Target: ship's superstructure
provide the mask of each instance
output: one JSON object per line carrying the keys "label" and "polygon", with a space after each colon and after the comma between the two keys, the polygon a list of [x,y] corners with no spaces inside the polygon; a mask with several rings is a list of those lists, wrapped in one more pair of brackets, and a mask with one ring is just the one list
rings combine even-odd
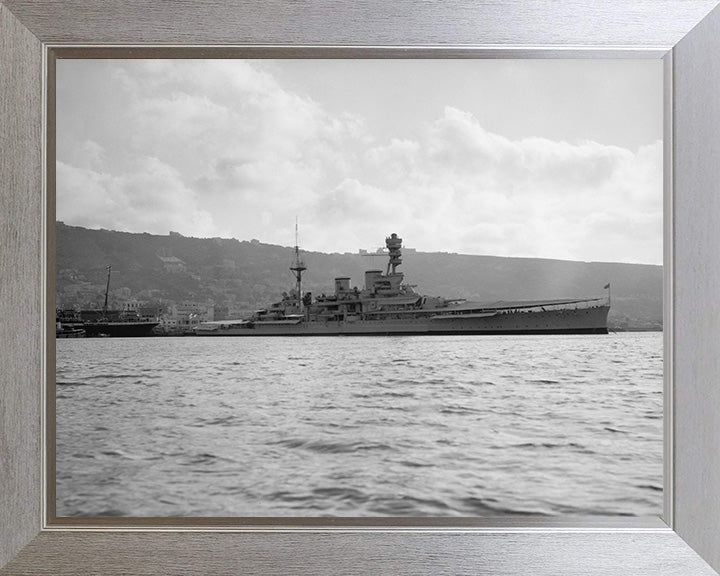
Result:
{"label": "ship's superstructure", "polygon": [[408,335],[437,334],[558,334],[607,333],[607,317],[610,306],[610,297],[514,301],[472,302],[424,296],[405,283],[403,273],[397,270],[402,263],[402,239],[393,233],[386,240],[388,262],[386,270],[370,270],[365,272],[364,287],[351,287],[349,277],[336,277],[333,294],[314,297],[310,292],[302,293],[302,273],[307,269],[301,258],[296,239],[293,263],[290,268],[296,278],[296,286],[279,301],[243,320],[228,320],[203,323],[196,328],[196,334],[204,336],[379,335],[403,334]]}

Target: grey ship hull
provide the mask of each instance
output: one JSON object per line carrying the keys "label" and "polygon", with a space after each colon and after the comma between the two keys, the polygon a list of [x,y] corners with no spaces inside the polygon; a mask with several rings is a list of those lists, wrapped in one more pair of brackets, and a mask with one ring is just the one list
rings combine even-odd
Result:
{"label": "grey ship hull", "polygon": [[365,320],[350,320],[308,321],[304,319],[261,322],[216,322],[202,330],[195,331],[198,336],[282,336],[415,335],[481,335],[566,334],[607,334],[608,304],[584,308],[540,311],[499,311],[494,313],[459,315],[453,316],[440,314],[423,318]]}
{"label": "grey ship hull", "polygon": [[302,291],[302,274],[307,268],[300,258],[299,247],[295,245],[295,259],[291,267],[296,279],[296,288],[266,309],[258,310],[247,320],[207,322],[195,327],[198,336],[306,336],[379,335],[554,334],[606,334],[610,303],[609,285],[607,298],[571,298],[548,300],[476,302],[421,295],[410,285],[403,283],[404,275],[396,270],[402,263],[401,253],[402,239],[393,233],[385,239],[389,259],[385,275],[381,270],[366,270],[364,288],[350,287],[350,277],[336,277],[334,294],[312,298],[312,293]]}

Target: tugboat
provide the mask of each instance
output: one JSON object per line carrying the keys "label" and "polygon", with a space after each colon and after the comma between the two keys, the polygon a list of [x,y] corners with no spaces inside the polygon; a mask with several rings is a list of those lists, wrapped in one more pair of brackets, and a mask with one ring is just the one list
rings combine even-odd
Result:
{"label": "tugboat", "polygon": [[83,310],[77,313],[65,311],[58,312],[56,316],[56,322],[62,326],[62,331],[56,329],[56,337],[71,337],[67,334],[71,333],[87,337],[133,337],[150,336],[153,329],[160,323],[153,320],[147,320],[140,318],[138,314],[108,309],[108,296],[112,266],[107,266],[107,279],[103,310]]}
{"label": "tugboat", "polygon": [[56,315],[56,338],[80,338],[85,337],[85,330],[75,324],[63,324],[63,322],[58,320]]}
{"label": "tugboat", "polygon": [[323,335],[453,335],[484,334],[488,335],[527,334],[608,334],[607,318],[611,303],[608,283],[606,297],[553,299],[525,301],[505,301],[477,302],[424,296],[405,283],[403,273],[396,270],[402,263],[402,239],[394,233],[385,239],[389,259],[385,273],[381,270],[366,270],[364,288],[350,287],[350,277],[336,277],[334,294],[315,297],[309,292],[302,293],[302,274],[307,268],[301,259],[297,239],[294,249],[294,260],[290,268],[295,277],[295,287],[279,301],[245,319],[208,322],[196,326],[195,333],[199,336],[300,336]]}

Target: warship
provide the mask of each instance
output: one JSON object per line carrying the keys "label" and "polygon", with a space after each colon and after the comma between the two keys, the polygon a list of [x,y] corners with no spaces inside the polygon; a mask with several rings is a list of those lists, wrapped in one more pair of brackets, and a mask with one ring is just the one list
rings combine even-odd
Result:
{"label": "warship", "polygon": [[402,239],[394,233],[385,239],[388,259],[387,270],[370,270],[365,272],[364,287],[351,287],[349,277],[335,278],[334,294],[315,296],[302,290],[302,275],[306,268],[296,241],[293,264],[289,267],[295,277],[295,287],[278,301],[242,320],[225,320],[202,323],[194,329],[197,336],[275,336],[364,335],[446,335],[571,334],[607,334],[607,318],[610,307],[610,284],[606,285],[607,296],[599,298],[573,298],[518,301],[494,301],[486,302],[449,299],[422,295],[404,281],[404,274],[396,269],[402,264]]}

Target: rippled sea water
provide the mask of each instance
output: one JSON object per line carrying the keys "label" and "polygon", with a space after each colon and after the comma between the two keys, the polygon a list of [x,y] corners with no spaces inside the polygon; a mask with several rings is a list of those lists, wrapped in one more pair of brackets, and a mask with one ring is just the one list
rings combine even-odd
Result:
{"label": "rippled sea water", "polygon": [[602,515],[658,516],[662,506],[662,333],[625,333],[597,336],[482,336],[237,338],[66,339],[57,341],[57,516],[393,516]]}

